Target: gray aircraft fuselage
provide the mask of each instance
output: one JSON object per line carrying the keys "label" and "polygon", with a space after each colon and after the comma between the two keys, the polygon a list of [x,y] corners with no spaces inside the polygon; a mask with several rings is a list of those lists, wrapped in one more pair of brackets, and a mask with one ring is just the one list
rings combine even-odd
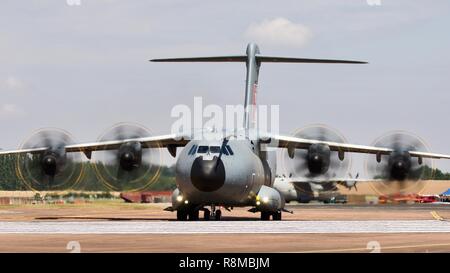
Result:
{"label": "gray aircraft fuselage", "polygon": [[[235,132],[232,137],[227,138],[226,147],[222,147],[225,141],[223,133],[211,131],[202,134],[201,138],[193,138],[182,150],[176,164],[176,181],[177,187],[172,196],[172,208],[179,211],[184,206],[201,208],[203,206],[214,205],[220,205],[228,207],[241,206],[257,206],[256,210],[276,212],[284,209],[284,200],[278,191],[272,188],[276,170],[276,157],[275,152],[262,151],[258,137],[248,137],[252,135],[257,135],[256,122],[254,113],[256,104],[256,93],[260,65],[255,56],[261,52],[256,44],[250,43],[247,47],[245,57],[237,57],[237,61],[246,61],[246,82],[244,106],[243,129],[234,128]],[[235,57],[226,57],[226,61],[234,61]],[[258,201],[259,197],[264,198],[263,202]],[[224,148],[223,154],[219,152]]]}
{"label": "gray aircraft fuselage", "polygon": [[[220,138],[222,133],[210,132],[206,139],[198,140],[191,140],[182,150],[176,163],[176,182],[178,189],[174,194],[174,208],[184,204],[186,200],[193,205],[220,205],[229,207],[238,206],[255,206],[255,197],[260,191],[263,186],[272,187],[275,178],[276,162],[275,152],[260,151],[260,143],[256,140],[245,139],[233,137],[229,139],[225,146]],[[183,199],[176,200],[177,195],[181,195]],[[220,154],[223,145],[224,152]]]}

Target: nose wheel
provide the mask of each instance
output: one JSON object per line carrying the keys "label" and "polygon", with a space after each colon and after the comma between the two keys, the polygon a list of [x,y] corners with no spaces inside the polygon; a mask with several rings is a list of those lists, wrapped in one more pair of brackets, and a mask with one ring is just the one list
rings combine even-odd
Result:
{"label": "nose wheel", "polygon": [[[199,211],[198,209],[196,210],[177,210],[177,220],[180,221],[187,221],[187,220],[191,221],[195,221],[199,220]],[[217,221],[221,220],[222,212],[222,211],[218,209],[212,208],[212,210],[207,209],[203,209],[203,217],[205,221],[213,220]]]}
{"label": "nose wheel", "polygon": [[204,220],[207,221],[211,220],[212,219],[216,221],[222,220],[221,219],[222,213],[220,209],[218,209],[216,210],[214,205],[212,205],[211,208],[211,210],[205,208],[204,211]]}

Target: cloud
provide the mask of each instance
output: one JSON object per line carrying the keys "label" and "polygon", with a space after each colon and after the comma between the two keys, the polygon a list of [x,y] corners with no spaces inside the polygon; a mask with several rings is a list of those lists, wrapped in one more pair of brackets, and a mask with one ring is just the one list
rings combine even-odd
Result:
{"label": "cloud", "polygon": [[25,83],[19,79],[13,76],[8,76],[7,78],[1,81],[0,82],[0,87],[4,88],[8,90],[23,90],[25,87]]}
{"label": "cloud", "polygon": [[301,47],[305,45],[312,37],[312,33],[310,29],[304,25],[298,23],[294,23],[287,19],[279,17],[274,19],[269,20],[265,20],[259,23],[254,23],[249,26],[245,33],[246,37],[260,43],[274,45],[278,45],[296,47]]}
{"label": "cloud", "polygon": [[6,118],[19,117],[24,115],[25,113],[23,109],[18,106],[14,104],[4,104],[0,105],[0,118]]}

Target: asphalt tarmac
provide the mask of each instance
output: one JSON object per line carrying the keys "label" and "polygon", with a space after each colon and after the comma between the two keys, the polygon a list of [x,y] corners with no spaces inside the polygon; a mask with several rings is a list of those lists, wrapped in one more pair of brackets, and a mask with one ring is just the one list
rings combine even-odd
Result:
{"label": "asphalt tarmac", "polygon": [[248,212],[246,208],[236,208],[231,212],[223,211],[223,221],[176,222],[174,213],[162,211],[167,204],[132,204],[116,203],[98,204],[94,203],[82,205],[46,205],[0,206],[0,252],[70,252],[75,250],[85,252],[285,252],[450,252],[450,206],[442,204],[362,205],[321,205],[313,204],[289,206],[295,214],[284,213],[282,221],[259,221],[259,215]]}

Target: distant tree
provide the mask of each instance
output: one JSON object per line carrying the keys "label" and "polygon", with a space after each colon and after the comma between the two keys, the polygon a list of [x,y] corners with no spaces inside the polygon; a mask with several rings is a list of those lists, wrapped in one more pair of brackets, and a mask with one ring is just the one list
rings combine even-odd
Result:
{"label": "distant tree", "polygon": [[16,173],[16,161],[17,157],[12,155],[5,155],[0,157],[0,190],[26,190],[26,187],[18,177]]}
{"label": "distant tree", "polygon": [[[16,172],[17,166],[17,156],[5,155],[0,157],[0,190],[31,190],[19,178]],[[97,191],[101,191],[106,192],[111,190],[103,184],[98,178],[95,172],[94,163],[85,162],[70,163],[75,164],[74,168],[79,168],[83,167],[84,171],[79,183],[72,189],[76,190]],[[176,188],[175,179],[175,166],[161,166],[159,179],[149,186],[146,190],[172,190]],[[32,164],[33,168],[33,171],[38,172],[39,164]],[[63,191],[68,189],[59,189]],[[36,158],[31,160],[37,160]]]}
{"label": "distant tree", "polygon": [[428,166],[424,166],[424,172],[423,179],[432,180],[450,180],[450,173],[446,172],[445,173],[439,169],[437,168],[433,169]]}

